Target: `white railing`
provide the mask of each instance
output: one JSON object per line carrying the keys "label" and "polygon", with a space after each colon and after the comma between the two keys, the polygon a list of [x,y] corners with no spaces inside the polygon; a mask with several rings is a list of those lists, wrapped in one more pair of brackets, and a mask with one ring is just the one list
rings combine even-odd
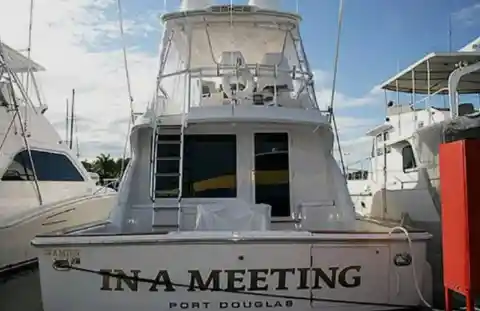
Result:
{"label": "white railing", "polygon": [[[279,106],[278,101],[280,94],[289,94],[289,100],[298,102],[295,107],[306,109],[319,109],[318,103],[314,100],[308,97],[305,102],[300,102],[300,96],[303,92],[307,93],[312,81],[313,77],[311,73],[299,70],[295,66],[291,69],[286,70],[275,66],[255,64],[248,64],[244,66],[219,65],[214,67],[206,67],[187,69],[163,75],[159,79],[159,85],[162,85],[162,81],[167,82],[162,86],[172,84],[172,89],[175,82],[173,77],[189,76],[188,80],[195,79],[199,79],[196,81],[210,81],[202,79],[215,78],[219,79],[226,78],[243,78],[246,82],[248,86],[254,85],[254,79],[269,78],[273,80],[272,86],[275,88],[272,101],[267,101],[266,105],[273,106]],[[179,114],[189,111],[191,107],[199,107],[216,105],[220,106],[224,105],[253,104],[255,95],[262,94],[263,89],[253,93],[253,87],[248,87],[248,91],[237,91],[224,97],[225,90],[211,89],[207,97],[203,92],[201,84],[196,86],[191,83],[188,89],[188,82],[184,87],[185,91],[192,93],[199,92],[190,98],[193,99],[185,103],[183,98],[177,96],[177,92],[170,92],[170,98],[159,101],[156,112],[157,115],[170,114],[166,105],[172,105],[175,114]],[[292,79],[290,87],[293,86],[293,81],[301,81],[301,85],[295,90],[290,89],[284,92],[278,92],[275,87],[282,84],[277,80],[280,74],[288,75]],[[193,87],[197,88],[195,91]]]}

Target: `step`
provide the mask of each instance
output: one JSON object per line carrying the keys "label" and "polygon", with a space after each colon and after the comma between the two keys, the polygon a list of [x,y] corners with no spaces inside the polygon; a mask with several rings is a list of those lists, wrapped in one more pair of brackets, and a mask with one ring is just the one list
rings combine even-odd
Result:
{"label": "step", "polygon": [[165,197],[169,198],[167,197],[173,198],[177,198],[177,197],[179,193],[179,189],[177,188],[178,189],[168,190],[156,190],[155,193],[155,197],[165,198]]}
{"label": "step", "polygon": [[182,159],[179,157],[157,157],[157,160],[164,161],[179,161]]}
{"label": "step", "polygon": [[166,125],[158,124],[157,126],[157,130],[181,130],[182,125]]}
{"label": "step", "polygon": [[180,175],[180,173],[176,172],[174,173],[156,173],[155,176],[160,177],[179,177]]}
{"label": "step", "polygon": [[173,141],[167,140],[159,140],[158,139],[157,144],[161,144],[165,145],[170,144],[176,144],[180,145],[181,143],[181,141],[175,141],[171,140]]}

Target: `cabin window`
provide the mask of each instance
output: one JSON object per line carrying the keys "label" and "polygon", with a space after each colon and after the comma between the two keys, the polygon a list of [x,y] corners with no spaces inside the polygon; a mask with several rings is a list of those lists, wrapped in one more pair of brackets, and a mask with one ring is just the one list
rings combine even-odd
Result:
{"label": "cabin window", "polygon": [[271,206],[271,217],[286,217],[290,216],[290,189],[288,137],[288,133],[255,133],[254,139],[255,141],[255,159],[254,164],[255,180],[254,184],[255,194],[255,202],[267,204]]}
{"label": "cabin window", "polygon": [[[31,150],[31,154],[38,181],[84,181],[84,178],[68,157],[64,154],[52,153],[43,151]],[[2,181],[23,181],[34,180],[34,175],[30,159],[27,150],[23,150],[16,155],[2,177]]]}
{"label": "cabin window", "polygon": [[412,146],[409,143],[408,145],[402,148],[403,172],[407,171],[416,168],[416,163],[414,155]]}
{"label": "cabin window", "polygon": [[[236,173],[236,135],[184,135],[183,182],[182,197],[189,198],[197,197],[210,198],[225,198],[237,196]],[[180,135],[159,135],[159,144],[157,148],[157,162],[155,187],[156,193],[156,197],[178,197],[180,157],[180,145],[175,143],[180,141]],[[170,141],[172,143],[161,143]]]}
{"label": "cabin window", "polygon": [[183,186],[183,197],[237,197],[236,175],[237,160],[236,151],[236,135],[185,135],[184,155]]}
{"label": "cabin window", "polygon": [[347,178],[347,180],[367,180],[368,178],[368,171],[363,170],[359,170],[357,171],[356,171],[348,173]]}

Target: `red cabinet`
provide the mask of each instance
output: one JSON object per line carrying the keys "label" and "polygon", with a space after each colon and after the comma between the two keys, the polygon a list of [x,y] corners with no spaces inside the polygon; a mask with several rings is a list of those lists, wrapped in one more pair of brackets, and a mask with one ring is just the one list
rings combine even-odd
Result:
{"label": "red cabinet", "polygon": [[446,309],[451,311],[450,302],[450,290],[463,294],[467,299],[467,309],[473,310],[473,299],[480,294],[480,140],[462,140],[440,145],[440,175],[442,212],[443,258],[444,282],[446,297]]}

